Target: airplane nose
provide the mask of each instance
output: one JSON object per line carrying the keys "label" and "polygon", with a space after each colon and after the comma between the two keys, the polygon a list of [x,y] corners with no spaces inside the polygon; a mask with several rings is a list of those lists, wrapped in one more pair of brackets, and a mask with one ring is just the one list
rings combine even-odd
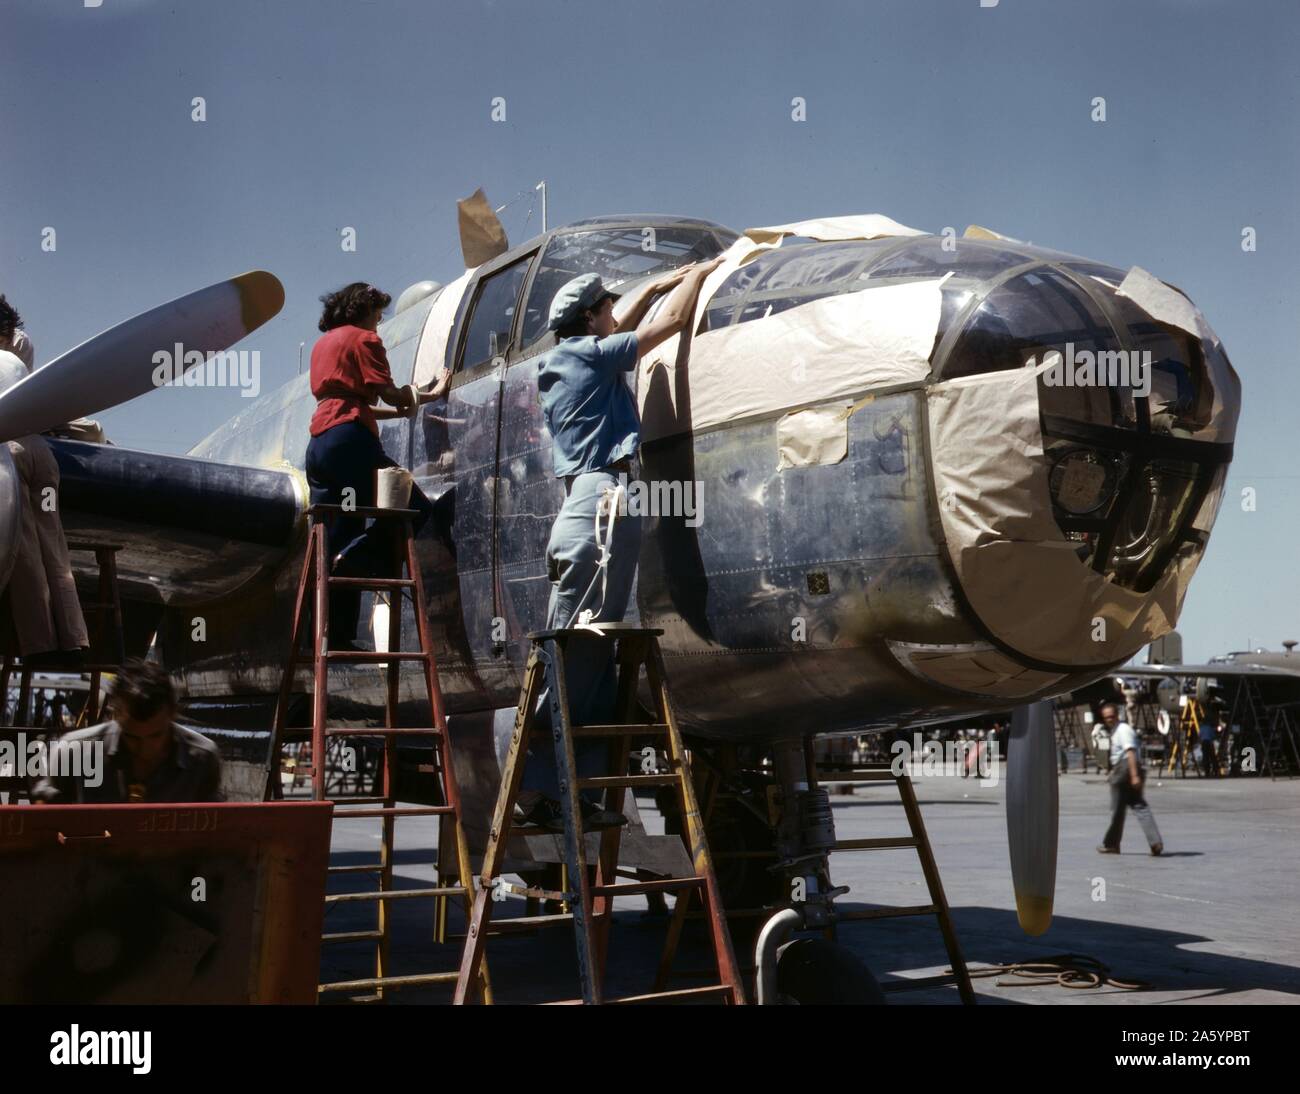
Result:
{"label": "airplane nose", "polygon": [[1240,383],[1213,331],[1186,297],[1136,268],[1129,273],[1081,262],[1044,264],[1006,279],[971,302],[935,366],[941,380],[929,390],[930,451],[937,503],[951,561],[968,601],[991,636],[1027,658],[1066,669],[1117,663],[1172,628],[1218,511],[1240,405]]}

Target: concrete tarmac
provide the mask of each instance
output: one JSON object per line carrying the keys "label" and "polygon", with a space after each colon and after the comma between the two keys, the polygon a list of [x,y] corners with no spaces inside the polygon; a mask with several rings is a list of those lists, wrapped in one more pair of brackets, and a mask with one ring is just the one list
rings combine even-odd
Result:
{"label": "concrete tarmac", "polygon": [[[1067,988],[1059,985],[999,986],[991,976],[973,983],[982,1004],[1140,1005],[1166,1003],[1296,1003],[1300,995],[1300,780],[1149,777],[1147,796],[1165,841],[1165,855],[1151,858],[1135,819],[1130,813],[1121,856],[1096,853],[1107,823],[1108,797],[1104,775],[1071,773],[1060,777],[1061,815],[1055,914],[1050,930],[1036,939],[1024,935],[1017,924],[1008,861],[1003,778],[993,785],[955,776],[921,776],[914,780],[962,949],[972,970],[1071,952],[1102,961],[1116,980],[1147,982],[1146,990]],[[572,930],[564,925],[526,936],[494,938],[487,949],[500,1001],[538,1002],[577,995]],[[944,947],[933,916],[852,923],[841,928],[840,941],[858,954],[882,983],[933,975],[947,965]],[[919,861],[909,848],[841,853],[832,857],[832,879],[852,890],[838,902],[848,906],[920,905],[929,902]],[[647,917],[644,897],[632,897],[615,917],[608,990],[615,995],[649,990],[661,947],[664,921]],[[846,839],[907,834],[906,821],[892,782],[832,796],[838,838]],[[390,902],[395,918],[393,973],[455,968],[458,944],[442,947],[430,943],[431,902],[424,900]],[[418,818],[398,823],[398,885],[405,888],[431,884],[434,825]],[[372,861],[378,844],[377,821],[337,823],[332,846],[336,865]],[[329,981],[373,975],[368,943],[326,947],[322,976]],[[703,984],[688,970],[704,968],[709,955],[697,930],[684,940],[677,967],[687,972],[673,986]],[[327,915],[327,931],[372,927],[373,906],[341,906]],[[942,987],[890,995],[890,1005],[958,1004],[955,988]],[[436,1003],[450,1000],[449,987],[392,992],[392,1003]],[[358,874],[330,880],[332,891],[359,886]],[[497,906],[507,914],[522,914],[522,901]],[[654,831],[659,818],[645,805],[646,825]],[[463,916],[453,911],[453,931],[463,931]]]}

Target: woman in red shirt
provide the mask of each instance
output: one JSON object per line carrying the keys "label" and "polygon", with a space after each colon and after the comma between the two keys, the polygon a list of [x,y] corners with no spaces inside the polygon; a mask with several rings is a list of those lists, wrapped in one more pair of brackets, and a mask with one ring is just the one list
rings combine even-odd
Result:
{"label": "woman in red shirt", "polygon": [[[324,306],[318,328],[325,333],[312,348],[310,374],[311,390],[319,402],[311,422],[305,465],[312,503],[343,504],[346,489],[357,507],[374,506],[377,469],[400,465],[385,453],[379,438],[377,419],[404,416],[412,407],[445,397],[451,378],[446,371],[425,388],[395,386],[377,326],[391,296],[370,285],[359,281],[320,298]],[[327,544],[334,576],[377,576],[391,570],[394,549],[388,525],[374,521],[367,529],[363,518],[338,514],[327,524]],[[333,590],[329,606],[329,645],[333,650],[354,648],[360,607],[360,590]],[[432,512],[432,504],[414,484],[409,506],[420,513],[412,523],[417,532]],[[374,409],[381,399],[395,409]]]}

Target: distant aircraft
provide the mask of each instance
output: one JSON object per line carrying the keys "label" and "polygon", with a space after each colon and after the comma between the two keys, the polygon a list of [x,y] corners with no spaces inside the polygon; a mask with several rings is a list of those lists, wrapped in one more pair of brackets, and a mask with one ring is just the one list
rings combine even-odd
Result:
{"label": "distant aircraft", "polygon": [[[1155,278],[972,229],[963,237],[924,234],[881,216],[838,217],[739,232],[699,219],[628,214],[577,221],[486,259],[445,285],[413,285],[380,329],[396,380],[424,383],[442,366],[456,373],[448,401],[381,425],[384,448],[412,472],[440,512],[419,545],[463,788],[490,811],[499,725],[516,704],[529,633],[543,621],[548,592],[543,553],[562,496],[536,394],[536,356],[554,343],[545,322],[552,294],[576,273],[594,271],[622,291],[682,263],[727,256],[706,282],[690,333],[649,354],[632,378],[643,418],[642,480],[697,485],[698,515],[666,511],[647,518],[632,619],[660,628],[676,707],[701,751],[914,725],[1033,703],[1104,677],[1173,626],[1214,522],[1233,445],[1241,385],[1218,339],[1185,295]],[[135,648],[157,642],[202,717],[264,725],[279,684],[304,537],[302,464],[313,400],[304,374],[253,403],[182,457],[56,439],[68,533],[123,543],[119,562]],[[114,330],[90,340],[0,397],[0,436],[8,437],[96,411],[141,391],[152,348],[191,336],[164,323],[128,357],[112,353]],[[1052,792],[1008,794],[1011,828],[1043,836],[1015,877],[1023,926],[1037,934],[1050,920],[1055,840],[1055,749],[1043,749]],[[365,718],[383,714],[379,673],[340,669],[337,714]],[[258,300],[228,303],[225,321],[252,329],[279,308],[269,274],[249,275]],[[76,364],[93,392],[56,382]],[[4,502],[0,535],[13,535],[13,503]],[[194,616],[207,619],[205,642],[191,641]],[[792,868],[825,877],[825,858]],[[0,457],[0,500],[14,472]]]}
{"label": "distant aircraft", "polygon": [[1300,724],[1296,723],[1300,706],[1300,654],[1294,653],[1297,641],[1285,641],[1281,652],[1258,648],[1252,651],[1234,651],[1214,657],[1204,664],[1183,664],[1180,656],[1123,668],[1114,681],[1121,688],[1139,682],[1155,687],[1162,708],[1176,716],[1188,696],[1194,696],[1199,703],[1216,706],[1230,728],[1245,735],[1234,739],[1231,770],[1236,771],[1244,748],[1253,747],[1263,754],[1257,756],[1254,771],[1273,774],[1291,768],[1300,771]]}

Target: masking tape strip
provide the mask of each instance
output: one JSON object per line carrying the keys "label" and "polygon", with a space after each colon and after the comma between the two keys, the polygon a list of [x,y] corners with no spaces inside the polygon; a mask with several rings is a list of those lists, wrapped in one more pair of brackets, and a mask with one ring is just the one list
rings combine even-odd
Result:
{"label": "masking tape strip", "polygon": [[449,283],[440,291],[431,308],[423,330],[418,348],[412,382],[421,386],[427,384],[444,366],[448,342],[457,311],[468,284],[476,270],[467,270],[463,275]]}

